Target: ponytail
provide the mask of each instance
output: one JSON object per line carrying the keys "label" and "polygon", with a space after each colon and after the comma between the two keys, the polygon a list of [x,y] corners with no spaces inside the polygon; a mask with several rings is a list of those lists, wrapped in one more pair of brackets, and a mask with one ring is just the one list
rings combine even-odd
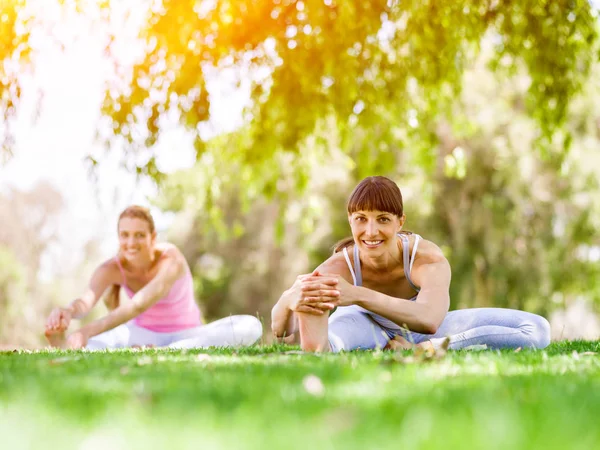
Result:
{"label": "ponytail", "polygon": [[345,248],[349,246],[354,243],[354,238],[352,237],[348,237],[339,241],[334,245],[333,250],[333,254],[337,253],[341,251]]}

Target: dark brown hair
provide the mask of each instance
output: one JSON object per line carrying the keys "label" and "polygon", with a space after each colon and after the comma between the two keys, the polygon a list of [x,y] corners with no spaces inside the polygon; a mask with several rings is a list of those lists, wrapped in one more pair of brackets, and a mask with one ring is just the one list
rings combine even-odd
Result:
{"label": "dark brown hair", "polygon": [[145,221],[149,224],[150,229],[150,233],[155,233],[155,226],[153,218],[148,208],[136,205],[132,205],[123,210],[119,216],[118,222],[119,221],[124,218],[136,218],[141,219]]}
{"label": "dark brown hair", "polygon": [[[355,187],[348,200],[347,205],[347,213],[351,214],[357,211],[372,211],[377,210],[393,214],[399,217],[403,217],[403,201],[401,192],[397,184],[388,178],[383,176],[372,176],[364,179]],[[354,242],[353,236],[343,239],[335,244],[333,253],[337,253]]]}

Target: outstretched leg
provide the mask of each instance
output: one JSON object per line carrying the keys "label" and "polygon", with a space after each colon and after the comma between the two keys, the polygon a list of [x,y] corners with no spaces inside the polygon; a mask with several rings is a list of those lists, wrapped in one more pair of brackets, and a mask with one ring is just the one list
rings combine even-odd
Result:
{"label": "outstretched leg", "polygon": [[546,319],[538,315],[523,311],[498,308],[475,308],[471,309],[457,310],[448,313],[435,335],[428,335],[410,332],[411,339],[417,344],[430,340],[434,346],[440,345],[446,337],[450,338],[449,349],[460,349],[475,345],[485,345],[489,348],[495,349],[506,348],[545,348],[550,342],[550,325]]}
{"label": "outstretched leg", "polygon": [[262,324],[256,317],[248,315],[237,315],[224,318],[213,322],[203,326],[197,327],[172,334],[172,342],[167,346],[171,348],[200,348],[215,347],[238,346],[247,346],[256,343],[262,336]]}
{"label": "outstretched leg", "polygon": [[106,332],[100,334],[89,339],[86,349],[93,350],[97,350],[121,348],[151,346],[161,346],[161,334],[150,330],[127,323],[118,326]]}

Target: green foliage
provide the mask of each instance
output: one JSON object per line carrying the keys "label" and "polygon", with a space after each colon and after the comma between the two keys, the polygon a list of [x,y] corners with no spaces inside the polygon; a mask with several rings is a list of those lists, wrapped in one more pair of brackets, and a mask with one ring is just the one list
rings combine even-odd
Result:
{"label": "green foliage", "polygon": [[[298,153],[302,143],[318,129],[319,122],[331,116],[341,135],[341,150],[352,156],[357,165],[358,177],[378,172],[396,162],[397,153],[407,145],[406,124],[410,115],[419,117],[422,125],[410,130],[411,140],[432,144],[431,127],[440,115],[448,111],[462,87],[462,74],[476,59],[482,39],[489,33],[495,42],[494,68],[508,71],[523,63],[531,79],[526,97],[528,112],[540,125],[540,137],[549,140],[565,119],[569,100],[578,91],[589,70],[597,33],[595,13],[587,1],[529,2],[498,2],[474,1],[455,3],[373,1],[369,2],[274,1],[246,2],[157,1],[140,36],[146,43],[146,53],[127,78],[127,90],[117,96],[107,95],[105,112],[113,118],[115,133],[129,138],[138,123],[148,130],[146,145],[157,142],[160,113],[174,108],[180,115],[180,122],[201,140],[199,123],[208,120],[210,107],[205,80],[211,68],[233,67],[241,73],[254,73],[266,68],[270,75],[256,79],[252,93],[253,105],[249,112],[250,137],[235,149],[243,154],[241,161],[253,169],[252,183],[267,179],[274,183],[279,174],[268,169],[278,152]],[[273,194],[270,183],[262,183],[262,193]],[[142,107],[146,114],[138,118],[135,110]]]}
{"label": "green foliage", "polygon": [[[191,228],[180,239],[192,264],[205,254],[224,254],[225,268],[216,280],[202,280],[201,269],[196,270],[198,293],[212,298],[209,317],[235,305],[251,311],[246,301],[272,305],[278,284],[285,276],[309,270],[326,256],[332,243],[348,233],[342,204],[354,181],[371,174],[388,174],[407,192],[408,227],[439,244],[447,254],[454,271],[452,290],[454,306],[499,305],[547,311],[550,299],[585,295],[600,301],[599,269],[592,252],[599,244],[594,231],[600,224],[600,205],[593,194],[598,189],[595,154],[598,132],[597,86],[598,14],[588,0],[435,2],[417,0],[356,2],[276,0],[158,0],[149,2],[137,43],[124,42],[119,34],[110,37],[105,51],[116,69],[107,86],[103,111],[111,126],[109,136],[99,133],[110,147],[123,140],[129,156],[136,155],[137,174],[155,179],[163,189],[157,203],[165,209],[191,215]],[[17,71],[6,71],[9,60],[36,64],[27,51],[38,22],[30,20],[24,2],[2,3],[0,98],[6,118],[2,136],[10,138],[9,124],[21,94]],[[213,99],[206,86],[226,70],[235,75],[237,84],[251,79],[251,98],[241,128],[210,139],[206,133]],[[155,160],[154,147],[173,120],[192,135],[199,164],[192,169],[165,178]],[[92,5],[78,1],[61,4],[83,15],[100,6],[107,21],[118,11],[109,1]],[[139,58],[132,63],[119,57],[123,44],[139,49]],[[230,281],[241,277],[258,280],[230,292]],[[299,265],[283,264],[295,257]],[[219,303],[224,290],[229,300]]]}
{"label": "green foliage", "polygon": [[260,346],[243,349],[210,349],[205,351],[121,350],[106,352],[80,352],[0,353],[0,430],[5,444],[11,447],[36,447],[43,439],[63,448],[93,446],[162,448],[166,447],[241,448],[374,448],[396,449],[399,442],[421,449],[538,448],[593,449],[600,440],[596,424],[600,406],[600,363],[597,353],[600,349],[596,342],[555,343],[545,351],[452,352],[442,359],[429,362],[398,363],[409,358],[397,358],[392,352],[354,352],[331,355],[302,355],[293,347]]}
{"label": "green foliage", "polygon": [[[262,186],[260,192],[272,195],[277,172],[269,170],[281,152],[297,154],[305,141],[326,121],[340,131],[340,149],[356,161],[358,176],[379,171],[397,161],[398,154],[417,142],[422,165],[431,167],[432,127],[439,116],[447,112],[462,87],[462,76],[477,57],[483,36],[491,36],[495,43],[492,70],[510,72],[524,64],[530,77],[526,100],[528,114],[541,126],[537,151],[547,154],[546,144],[565,120],[570,99],[580,90],[594,58],[597,35],[596,12],[587,0],[542,2],[536,0],[496,2],[472,0],[462,2],[398,1],[343,2],[314,0],[215,1],[211,0],[149,0],[143,27],[139,31],[141,55],[133,66],[119,57],[119,46],[133,44],[121,42],[119,34],[111,37],[106,50],[114,60],[117,79],[108,84],[103,112],[111,119],[113,134],[126,140],[130,152],[143,154],[138,173],[162,180],[151,154],[164,125],[163,119],[169,113],[193,134],[198,157],[206,151],[206,140],[202,135],[202,125],[211,118],[211,101],[206,82],[227,67],[237,74],[239,83],[244,78],[252,78],[252,103],[245,116],[249,127],[247,139],[236,148],[245,167],[252,167],[251,181]],[[37,24],[27,21],[25,3],[14,0],[3,3],[0,61],[27,61],[30,30]],[[6,117],[15,114],[13,105],[20,97],[19,80],[2,69],[0,91]],[[118,12],[109,1],[93,5],[77,2],[61,5],[89,17],[101,7],[103,20],[108,20]],[[420,126],[405,126],[417,116]],[[296,181],[299,190],[304,184],[300,175]]]}

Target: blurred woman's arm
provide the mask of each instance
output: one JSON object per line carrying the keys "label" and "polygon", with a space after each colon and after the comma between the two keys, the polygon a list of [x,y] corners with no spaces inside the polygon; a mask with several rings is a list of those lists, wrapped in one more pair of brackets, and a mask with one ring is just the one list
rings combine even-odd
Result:
{"label": "blurred woman's arm", "polygon": [[72,301],[68,306],[54,308],[51,312],[46,323],[46,330],[49,331],[63,332],[67,330],[70,324],[71,318],[83,318],[89,313],[109,286],[113,285],[115,281],[115,276],[111,267],[112,259],[100,265],[94,272],[89,284],[82,296]]}
{"label": "blurred woman's arm", "polygon": [[88,339],[118,326],[129,321],[145,311],[153,305],[159,300],[167,295],[175,282],[183,275],[186,266],[182,255],[178,253],[170,255],[161,261],[156,276],[133,296],[130,302],[126,302],[118,306],[112,311],[104,317],[87,324],[76,332],[69,336],[67,341],[67,345],[72,348],[80,348],[86,345]]}

